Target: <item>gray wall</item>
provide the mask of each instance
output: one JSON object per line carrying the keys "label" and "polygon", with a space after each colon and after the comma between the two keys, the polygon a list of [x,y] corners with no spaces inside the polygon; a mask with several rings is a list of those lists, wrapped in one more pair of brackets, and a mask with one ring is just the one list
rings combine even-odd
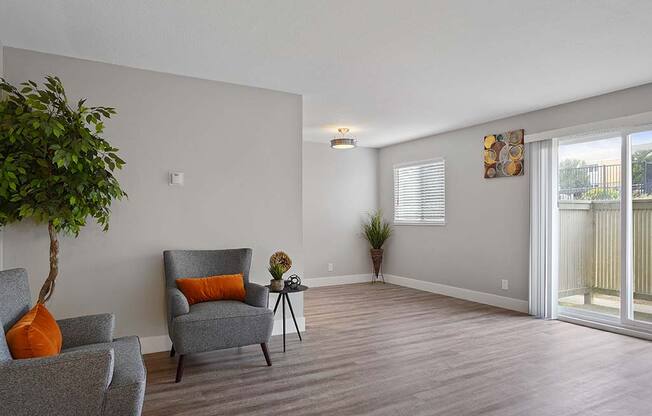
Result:
{"label": "gray wall", "polygon": [[[305,142],[303,146],[303,200],[305,271],[305,276],[309,278],[370,273],[370,264],[368,246],[360,232],[361,222],[369,211],[376,209],[378,202],[377,181],[378,150],[370,148],[358,148],[351,150],[333,150],[328,144]],[[328,263],[333,263],[333,271],[328,271]]]}
{"label": "gray wall", "polygon": [[[487,134],[522,128],[530,134],[597,121],[652,111],[652,83],[642,86],[550,108],[380,149],[379,167],[380,205],[390,219],[393,213],[393,165],[397,163],[439,157],[446,158],[446,204],[447,226],[396,226],[394,235],[387,246],[385,273],[526,300],[528,295],[529,176],[512,178],[484,179],[482,164],[482,138]],[[501,279],[509,279],[509,291],[501,290]]]}
{"label": "gray wall", "polygon": [[[84,229],[78,239],[63,238],[61,242],[60,275],[50,306],[57,317],[111,311],[117,314],[117,334],[165,335],[162,250],[167,249],[205,249],[235,247],[253,247],[252,281],[268,283],[267,260],[274,250],[283,249],[293,258],[295,273],[303,274],[301,183],[301,156],[302,102],[298,95],[164,74],[9,48],[4,48],[4,72],[10,82],[17,83],[27,79],[40,80],[44,74],[56,74],[61,77],[71,98],[88,97],[88,104],[115,106],[119,114],[107,123],[106,137],[117,147],[128,165],[118,176],[130,199],[114,205],[110,231],[104,233],[93,223]],[[46,276],[48,265],[48,243],[46,227],[22,224],[6,228],[4,243],[5,267],[27,267],[33,291],[37,291]],[[169,187],[167,181],[169,170],[185,171],[185,187]],[[303,316],[302,302],[297,298],[295,306]]]}

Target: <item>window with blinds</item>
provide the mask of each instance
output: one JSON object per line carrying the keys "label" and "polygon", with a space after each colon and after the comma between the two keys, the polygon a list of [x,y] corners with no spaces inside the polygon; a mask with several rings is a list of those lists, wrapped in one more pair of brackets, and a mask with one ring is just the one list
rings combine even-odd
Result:
{"label": "window with blinds", "polygon": [[398,165],[394,166],[394,224],[418,224],[445,225],[445,160],[440,158],[431,160]]}

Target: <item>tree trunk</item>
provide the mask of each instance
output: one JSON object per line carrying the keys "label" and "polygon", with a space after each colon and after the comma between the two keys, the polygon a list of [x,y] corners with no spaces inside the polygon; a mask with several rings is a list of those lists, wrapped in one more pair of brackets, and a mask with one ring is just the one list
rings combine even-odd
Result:
{"label": "tree trunk", "polygon": [[49,300],[53,293],[55,285],[55,281],[58,274],[58,261],[59,245],[57,233],[51,221],[48,225],[48,230],[50,239],[49,260],[50,268],[48,276],[39,293],[38,302],[39,304],[43,304]]}

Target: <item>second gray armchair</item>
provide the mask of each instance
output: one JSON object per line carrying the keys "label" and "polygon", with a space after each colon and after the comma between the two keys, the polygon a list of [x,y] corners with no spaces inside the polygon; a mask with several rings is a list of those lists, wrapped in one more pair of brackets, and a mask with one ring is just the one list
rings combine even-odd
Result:
{"label": "second gray armchair", "polygon": [[[252,250],[248,248],[223,250],[172,250],[164,252],[164,258],[167,298],[167,311],[168,331],[172,342],[171,357],[179,353],[176,378],[176,382],[182,381],[184,357],[189,354],[256,344],[260,344],[267,363],[271,367],[267,344],[272,332],[273,322],[273,313],[268,307],[268,288],[248,281],[252,254]],[[206,302],[190,305],[184,295],[176,286],[176,278],[202,277],[243,273],[246,295],[244,302],[229,300]]]}

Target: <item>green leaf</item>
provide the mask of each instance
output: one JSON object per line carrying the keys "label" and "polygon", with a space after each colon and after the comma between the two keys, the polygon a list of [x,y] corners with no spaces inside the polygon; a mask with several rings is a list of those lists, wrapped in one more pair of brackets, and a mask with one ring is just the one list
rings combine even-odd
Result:
{"label": "green leaf", "polygon": [[20,90],[0,79],[0,88],[3,92],[0,99],[0,226],[27,218],[52,223],[56,230],[77,235],[89,216],[95,218],[104,231],[109,227],[111,202],[127,196],[111,172],[124,166],[124,161],[116,154],[117,150],[99,135],[106,129],[103,120],[116,112],[110,107],[87,107],[84,99],[78,101],[75,108],[68,104],[65,91],[60,79],[55,76],[47,76],[42,87],[32,80],[20,84]]}

